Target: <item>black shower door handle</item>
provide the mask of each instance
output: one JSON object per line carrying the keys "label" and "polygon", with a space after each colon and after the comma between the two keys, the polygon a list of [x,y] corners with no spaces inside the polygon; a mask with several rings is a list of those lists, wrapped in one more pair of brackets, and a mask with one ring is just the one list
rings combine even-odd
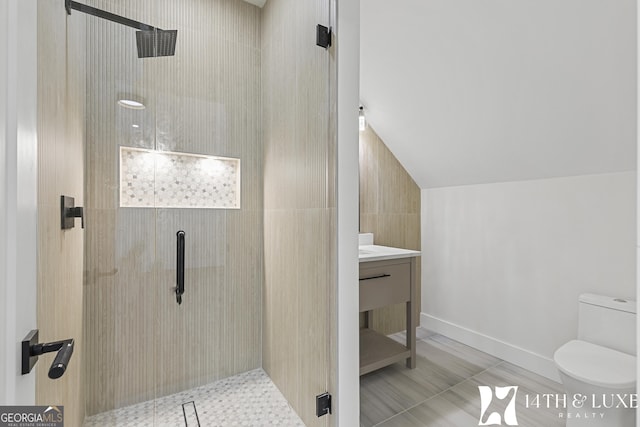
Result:
{"label": "black shower door handle", "polygon": [[181,230],[177,232],[177,282],[176,293],[177,303],[181,304],[182,300],[182,296],[184,293],[184,272],[185,250],[185,232]]}

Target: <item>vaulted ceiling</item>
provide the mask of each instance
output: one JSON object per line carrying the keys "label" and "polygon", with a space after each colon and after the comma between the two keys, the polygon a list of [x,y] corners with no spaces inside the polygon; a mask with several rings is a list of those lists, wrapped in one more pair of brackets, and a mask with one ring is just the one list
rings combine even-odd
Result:
{"label": "vaulted ceiling", "polygon": [[421,188],[487,183],[634,170],[636,166],[636,14],[635,0],[361,0],[361,98],[369,122]]}

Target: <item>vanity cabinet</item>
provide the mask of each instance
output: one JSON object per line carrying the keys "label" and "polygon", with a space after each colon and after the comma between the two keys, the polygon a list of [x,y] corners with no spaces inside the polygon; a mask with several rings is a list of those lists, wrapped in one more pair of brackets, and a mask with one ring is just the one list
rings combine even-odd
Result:
{"label": "vanity cabinet", "polygon": [[[359,294],[360,312],[365,312],[365,327],[360,329],[360,376],[405,359],[408,368],[416,368],[416,329],[417,325],[416,298],[416,258],[412,257],[376,261],[360,262],[359,269]],[[406,343],[403,345],[369,328],[371,324],[371,310],[399,303],[406,303]]]}

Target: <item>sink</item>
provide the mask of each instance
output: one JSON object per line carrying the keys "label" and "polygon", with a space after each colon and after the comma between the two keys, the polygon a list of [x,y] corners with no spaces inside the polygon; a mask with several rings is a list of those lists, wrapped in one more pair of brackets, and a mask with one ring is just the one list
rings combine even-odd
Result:
{"label": "sink", "polygon": [[375,245],[359,245],[359,258],[360,262],[375,261],[389,259],[403,258],[419,256],[422,255],[420,251],[409,250],[405,249]]}
{"label": "sink", "polygon": [[372,233],[359,233],[359,262],[365,262],[385,260],[421,256],[421,252],[413,250],[377,245],[374,244],[374,237]]}

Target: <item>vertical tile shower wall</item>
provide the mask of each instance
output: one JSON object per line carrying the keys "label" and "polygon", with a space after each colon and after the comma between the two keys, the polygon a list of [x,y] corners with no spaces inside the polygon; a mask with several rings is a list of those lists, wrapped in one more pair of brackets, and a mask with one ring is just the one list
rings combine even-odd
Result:
{"label": "vertical tile shower wall", "polygon": [[[134,30],[101,20],[87,19],[87,117],[85,283],[84,302],[87,349],[85,380],[88,415],[158,397],[261,366],[263,258],[263,152],[261,134],[260,9],[243,1],[214,0],[208,1],[143,0],[134,2],[89,0],[88,4],[165,29],[178,29],[176,53],[174,57],[137,59]],[[118,159],[120,146],[241,158],[241,206],[240,210],[127,208],[119,208]],[[186,232],[185,294],[179,307],[172,290],[175,285],[175,232],[180,229]],[[145,110],[129,110],[116,105],[119,97],[134,95],[145,102]]]}
{"label": "vertical tile shower wall", "polygon": [[315,412],[315,396],[327,391],[335,393],[335,344],[336,240],[336,210],[335,187],[336,172],[335,141],[330,114],[333,104],[329,94],[335,82],[334,46],[329,51],[315,46],[315,24],[329,24],[329,1],[269,0],[262,11],[262,61],[265,161],[264,181],[265,235],[265,279],[263,325],[263,367],[308,427],[335,425],[335,414],[317,418]]}

